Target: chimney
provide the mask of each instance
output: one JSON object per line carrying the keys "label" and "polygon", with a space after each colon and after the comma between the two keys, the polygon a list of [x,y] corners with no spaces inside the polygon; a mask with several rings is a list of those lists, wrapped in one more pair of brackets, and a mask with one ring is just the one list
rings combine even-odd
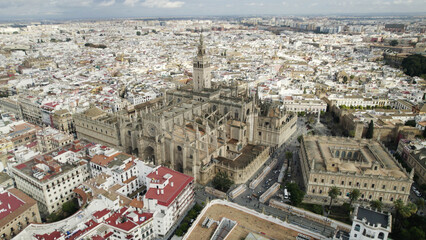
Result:
{"label": "chimney", "polygon": [[170,183],[172,188],[174,186],[174,182],[173,182]]}
{"label": "chimney", "polygon": [[157,195],[161,194],[160,193],[160,190],[158,188],[157,190]]}
{"label": "chimney", "polygon": [[156,175],[158,175],[158,170],[156,170]]}
{"label": "chimney", "polygon": [[162,188],[161,190],[161,194],[164,194],[164,190]]}
{"label": "chimney", "polygon": [[8,204],[8,208],[11,209],[11,207],[9,203]]}

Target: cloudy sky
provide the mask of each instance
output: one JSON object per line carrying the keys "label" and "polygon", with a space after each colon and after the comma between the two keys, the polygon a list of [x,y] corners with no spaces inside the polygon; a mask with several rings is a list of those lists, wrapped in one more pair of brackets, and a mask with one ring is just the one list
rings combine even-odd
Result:
{"label": "cloudy sky", "polygon": [[6,20],[27,19],[31,18],[40,19],[96,18],[127,17],[203,16],[262,14],[290,15],[307,14],[322,14],[383,13],[426,13],[426,0],[0,0],[0,20]]}

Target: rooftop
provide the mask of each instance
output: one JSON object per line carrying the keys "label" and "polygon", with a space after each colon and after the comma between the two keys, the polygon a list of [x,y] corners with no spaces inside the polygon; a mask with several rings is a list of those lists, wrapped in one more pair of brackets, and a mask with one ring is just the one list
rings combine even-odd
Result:
{"label": "rooftop", "polygon": [[0,192],[0,227],[5,225],[10,222],[17,217],[27,210],[27,209],[36,204],[36,201],[31,198],[19,190],[14,188],[8,190]]}
{"label": "rooftop", "polygon": [[315,164],[309,168],[320,171],[333,172],[345,172],[359,174],[363,174],[392,177],[397,178],[409,178],[409,176],[389,153],[386,148],[377,141],[372,140],[337,137],[321,136],[303,136],[303,146],[307,156],[309,165]]}
{"label": "rooftop", "polygon": [[184,174],[170,169],[165,167],[159,167],[154,171],[146,176],[151,179],[151,184],[156,183],[153,181],[159,180],[162,184],[167,178],[169,182],[163,189],[163,194],[158,194],[156,188],[150,187],[145,196],[148,199],[158,199],[158,204],[166,206],[170,205],[177,196],[182,192],[185,187],[193,181],[193,177]]}
{"label": "rooftop", "polygon": [[314,234],[282,221],[262,214],[250,209],[240,206],[236,204],[220,200],[220,204],[217,204],[218,200],[213,200],[215,201],[206,206],[184,238],[186,240],[210,240],[218,226],[215,222],[208,228],[201,226],[207,217],[208,218],[219,223],[223,217],[236,222],[236,226],[229,232],[226,239],[244,239],[251,233],[258,233],[263,235],[267,239],[279,239],[283,240],[294,239],[300,234],[311,237],[308,239],[319,239],[318,234]]}
{"label": "rooftop", "polygon": [[248,145],[244,147],[241,151],[241,154],[235,159],[234,160],[222,157],[218,157],[217,159],[223,164],[232,168],[243,168],[245,167],[253,161],[259,154],[263,152],[266,147],[265,146],[257,145],[252,145],[248,144]]}
{"label": "rooftop", "polygon": [[387,214],[382,213],[378,212],[368,209],[360,207],[359,206],[358,211],[356,217],[361,220],[365,218],[366,219],[368,224],[375,224],[373,225],[381,224],[382,227],[387,228],[387,227],[389,223],[389,218]]}

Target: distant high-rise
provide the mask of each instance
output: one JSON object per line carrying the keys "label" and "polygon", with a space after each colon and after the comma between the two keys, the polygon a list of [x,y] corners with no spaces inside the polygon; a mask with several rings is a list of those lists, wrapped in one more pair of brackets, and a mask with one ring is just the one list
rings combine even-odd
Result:
{"label": "distant high-rise", "polygon": [[200,35],[200,41],[199,43],[197,56],[194,58],[193,63],[193,90],[198,92],[201,91],[206,88],[211,88],[211,74],[210,63],[205,47],[203,43],[203,37],[204,36]]}

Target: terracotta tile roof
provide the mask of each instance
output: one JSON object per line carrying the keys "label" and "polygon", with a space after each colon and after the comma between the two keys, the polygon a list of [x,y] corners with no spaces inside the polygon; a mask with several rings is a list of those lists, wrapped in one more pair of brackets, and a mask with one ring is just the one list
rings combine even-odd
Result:
{"label": "terracotta tile roof", "polygon": [[8,190],[0,194],[0,203],[1,201],[0,208],[0,227],[1,227],[12,221],[14,219],[19,216],[31,207],[36,204],[36,201],[28,196],[24,193],[17,189],[13,188]]}
{"label": "terracotta tile roof", "polygon": [[130,204],[131,207],[139,208],[142,209],[144,205],[143,202],[144,201],[141,201],[136,198],[132,200]]}
{"label": "terracotta tile roof", "polygon": [[58,231],[55,231],[49,234],[35,235],[35,239],[36,238],[39,240],[54,240],[58,239],[62,236],[64,235],[62,233]]}

